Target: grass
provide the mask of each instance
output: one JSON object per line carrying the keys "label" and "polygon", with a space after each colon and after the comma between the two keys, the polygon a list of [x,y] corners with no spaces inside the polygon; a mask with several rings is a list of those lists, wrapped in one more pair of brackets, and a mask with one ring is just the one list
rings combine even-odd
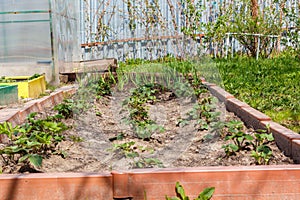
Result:
{"label": "grass", "polygon": [[270,59],[261,59],[257,60],[250,58],[242,57],[225,60],[227,59],[220,59],[216,61],[226,90],[232,94],[237,98],[247,103],[251,106],[261,111],[271,117],[273,121],[277,122],[298,133],[300,133],[300,59],[293,56],[282,56]]}

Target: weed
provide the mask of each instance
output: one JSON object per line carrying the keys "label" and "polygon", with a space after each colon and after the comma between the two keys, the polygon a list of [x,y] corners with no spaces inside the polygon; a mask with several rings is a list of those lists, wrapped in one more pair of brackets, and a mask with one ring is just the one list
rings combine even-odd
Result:
{"label": "weed", "polygon": [[100,78],[97,83],[96,90],[97,97],[100,98],[107,95],[111,95],[111,86],[116,83],[116,81],[113,75],[111,74],[107,77],[100,77]]}
{"label": "weed", "polygon": [[[89,109],[93,107],[94,101],[96,99],[102,98],[104,96],[111,95],[111,86],[117,82],[112,73],[108,73],[106,76],[95,74],[88,74],[77,79],[79,87],[75,95],[71,98],[64,100],[64,102],[56,107],[56,110],[65,113],[68,118],[72,116],[81,114],[85,112]],[[96,113],[97,117],[101,113]]]}
{"label": "weed", "polygon": [[46,89],[51,91],[52,92],[58,87],[53,85],[52,85],[47,82],[46,83]]}

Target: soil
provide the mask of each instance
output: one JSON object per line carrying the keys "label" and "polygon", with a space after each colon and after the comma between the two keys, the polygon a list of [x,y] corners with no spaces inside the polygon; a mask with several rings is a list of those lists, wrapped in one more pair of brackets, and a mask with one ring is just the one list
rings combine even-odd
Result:
{"label": "soil", "polygon": [[[43,165],[40,172],[98,172],[114,170],[123,170],[135,168],[164,167],[172,168],[185,167],[214,166],[230,166],[255,165],[255,159],[250,156],[251,151],[243,150],[233,156],[227,157],[222,146],[227,143],[220,135],[220,131],[212,130],[202,130],[197,127],[196,120],[190,120],[188,124],[179,124],[180,119],[186,118],[187,114],[193,107],[194,103],[192,99],[180,99],[176,98],[170,93],[166,93],[160,97],[160,101],[148,103],[149,112],[150,118],[160,125],[164,127],[165,132],[156,132],[147,140],[138,139],[132,129],[131,125],[127,123],[125,119],[128,113],[122,106],[122,102],[130,95],[129,92],[123,92],[115,91],[112,96],[105,96],[95,101],[91,94],[90,102],[92,106],[88,111],[76,116],[72,119],[67,120],[66,123],[74,127],[65,134],[81,137],[83,141],[79,142],[75,142],[71,140],[65,141],[59,144],[59,148],[67,152],[67,158],[62,158],[61,156],[55,155],[43,160]],[[269,165],[293,164],[292,160],[284,155],[277,147],[274,141],[270,145],[273,152],[273,156],[270,160]],[[222,113],[220,120],[228,121],[235,120],[239,120],[234,114],[227,111],[222,103],[215,102],[216,109]],[[128,153],[135,153],[136,157],[131,157],[123,150],[115,148],[119,145],[130,142],[135,142],[128,149]],[[244,126],[243,130],[247,133],[253,133],[253,130]]]}
{"label": "soil", "polygon": [[[176,98],[174,93],[169,91],[159,95],[155,103],[150,101],[147,103],[148,111],[151,120],[155,121],[158,125],[164,127],[164,132],[156,131],[152,134],[150,139],[139,139],[128,121],[129,112],[123,106],[123,101],[131,95],[130,91],[131,87],[121,91],[115,89],[110,96],[105,96],[99,99],[95,98],[95,94],[85,95],[85,103],[90,108],[79,114],[74,115],[72,119],[68,119],[63,122],[72,127],[65,132],[67,140],[60,143],[57,148],[62,151],[66,152],[67,156],[53,155],[43,159],[42,167],[37,169],[25,167],[21,164],[2,167],[3,173],[38,172],[99,172],[115,170],[124,170],[136,168],[176,168],[208,166],[242,166],[256,165],[256,161],[251,155],[251,149],[241,150],[237,154],[227,157],[222,146],[231,142],[224,140],[222,129],[215,129],[211,128],[207,130],[201,129],[195,119],[182,120],[188,118],[187,115],[193,108],[195,104],[195,98]],[[277,147],[274,141],[269,144],[272,150],[273,156],[268,163],[271,165],[293,164],[292,160],[284,155]],[[223,122],[227,122],[240,119],[232,113],[226,111],[225,106],[220,102],[216,100],[213,104],[216,112],[221,112],[219,120]],[[39,114],[41,117],[56,114],[56,111],[50,110]],[[246,133],[254,134],[253,130],[244,126],[242,130]],[[124,150],[119,148],[123,145],[130,145]],[[211,96],[211,93],[205,93],[203,98]]]}

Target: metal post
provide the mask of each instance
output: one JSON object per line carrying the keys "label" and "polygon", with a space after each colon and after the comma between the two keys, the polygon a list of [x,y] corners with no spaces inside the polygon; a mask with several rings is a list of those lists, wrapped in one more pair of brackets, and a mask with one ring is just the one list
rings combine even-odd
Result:
{"label": "metal post", "polygon": [[230,33],[226,33],[227,36],[226,41],[226,50],[225,54],[226,56],[226,60],[228,58],[228,54],[229,44],[229,39]]}
{"label": "metal post", "polygon": [[234,50],[235,45],[235,41],[234,37],[232,37],[231,46],[231,58],[235,57],[234,56],[234,52],[235,48]]}
{"label": "metal post", "polygon": [[260,51],[260,35],[258,35],[258,39],[257,48],[256,56],[256,60],[258,60]]}
{"label": "metal post", "polygon": [[[8,48],[7,43],[8,39],[6,33],[7,31],[6,24],[4,23],[2,28],[2,32],[4,40],[3,39],[4,53],[4,58],[3,58],[5,62],[9,60],[7,60],[8,56],[8,50],[9,46]],[[5,21],[6,20],[5,15],[1,14],[3,21]],[[3,9],[4,7],[4,6],[2,3],[1,6],[2,9],[0,10],[5,10]]]}
{"label": "metal post", "polygon": [[216,44],[214,41],[213,43],[214,55],[215,59],[217,57],[217,53]]}
{"label": "metal post", "polygon": [[56,74],[56,72],[58,73],[59,71],[59,69],[56,71],[55,61],[54,54],[55,53],[54,50],[54,41],[53,24],[53,19],[52,14],[53,12],[52,7],[51,0],[48,0],[49,8],[49,20],[50,20],[49,24],[50,28],[50,33],[51,49],[52,65],[52,81],[54,81],[56,83],[58,80],[58,74]]}

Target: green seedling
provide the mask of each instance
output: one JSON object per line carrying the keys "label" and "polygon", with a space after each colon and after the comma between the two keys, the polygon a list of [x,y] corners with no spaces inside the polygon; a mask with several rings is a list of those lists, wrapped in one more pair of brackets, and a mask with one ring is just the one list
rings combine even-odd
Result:
{"label": "green seedling", "polygon": [[225,145],[222,145],[222,147],[224,150],[226,154],[226,156],[229,156],[237,154],[235,153],[238,152],[239,148],[237,145],[233,144],[229,144]]}
{"label": "green seedling", "polygon": [[113,149],[116,150],[121,150],[124,154],[126,158],[131,158],[138,157],[139,155],[134,148],[135,142],[133,141],[129,141],[131,142],[126,142],[119,144],[113,144]]}
{"label": "green seedling", "polygon": [[135,127],[135,131],[138,137],[138,138],[143,139],[150,139],[152,134],[155,132],[164,132],[165,130],[162,126],[158,125],[153,122],[148,122],[146,123],[141,125],[141,123],[139,123],[139,125]]}
{"label": "green seedling", "polygon": [[259,146],[254,150],[251,152],[251,156],[254,158],[255,158],[257,164],[259,165],[263,165],[268,164],[270,159],[273,155],[272,151],[270,147],[266,145],[263,145]]}
{"label": "green seedling", "polygon": [[[176,192],[176,196],[178,197],[170,197],[166,196],[166,200],[190,200],[190,199],[185,193],[185,191],[182,185],[178,182],[176,182],[175,190]],[[206,188],[199,194],[197,198],[193,199],[196,200],[210,200],[212,197],[215,190],[215,188],[213,187],[209,187],[207,188]]]}
{"label": "green seedling", "polygon": [[235,120],[233,120],[229,122],[224,125],[229,129],[229,132],[235,132],[239,130],[242,130],[243,128],[243,122]]}
{"label": "green seedling", "polygon": [[134,163],[134,167],[137,168],[150,168],[155,167],[153,166],[163,167],[163,164],[159,159],[155,158],[141,158],[136,162]]}
{"label": "green seedling", "polygon": [[254,138],[252,136],[241,131],[235,131],[230,135],[225,137],[225,140],[231,140],[235,143],[232,144],[232,143],[225,145],[222,146],[222,149],[223,147],[227,156],[234,155],[239,151],[245,149],[246,149],[247,145],[248,147],[250,143]]}
{"label": "green seedling", "polygon": [[68,137],[70,138],[72,142],[77,142],[75,143],[81,142],[85,141],[84,140],[82,137],[74,135],[72,135]]}
{"label": "green seedling", "polygon": [[214,101],[212,97],[207,97],[205,98],[200,98],[197,103],[198,104],[194,105],[193,109],[187,113],[187,118],[182,120],[188,120],[186,121],[192,120],[196,120],[197,123],[196,123],[195,127],[202,131],[204,130],[208,130],[211,128],[216,128],[215,123],[216,125],[216,122],[220,121],[220,115],[221,113],[216,111],[214,104]]}
{"label": "green seedling", "polygon": [[0,124],[0,134],[8,135],[6,136],[11,140],[12,140],[14,135],[15,137],[18,132],[18,127],[12,127],[12,124],[7,122],[3,122],[5,123]]}
{"label": "green seedling", "polygon": [[177,121],[176,126],[183,127],[189,124],[190,123],[187,119],[183,119],[179,118]]}
{"label": "green seedling", "polygon": [[102,115],[103,114],[99,111],[96,111],[96,116],[101,117]]}

